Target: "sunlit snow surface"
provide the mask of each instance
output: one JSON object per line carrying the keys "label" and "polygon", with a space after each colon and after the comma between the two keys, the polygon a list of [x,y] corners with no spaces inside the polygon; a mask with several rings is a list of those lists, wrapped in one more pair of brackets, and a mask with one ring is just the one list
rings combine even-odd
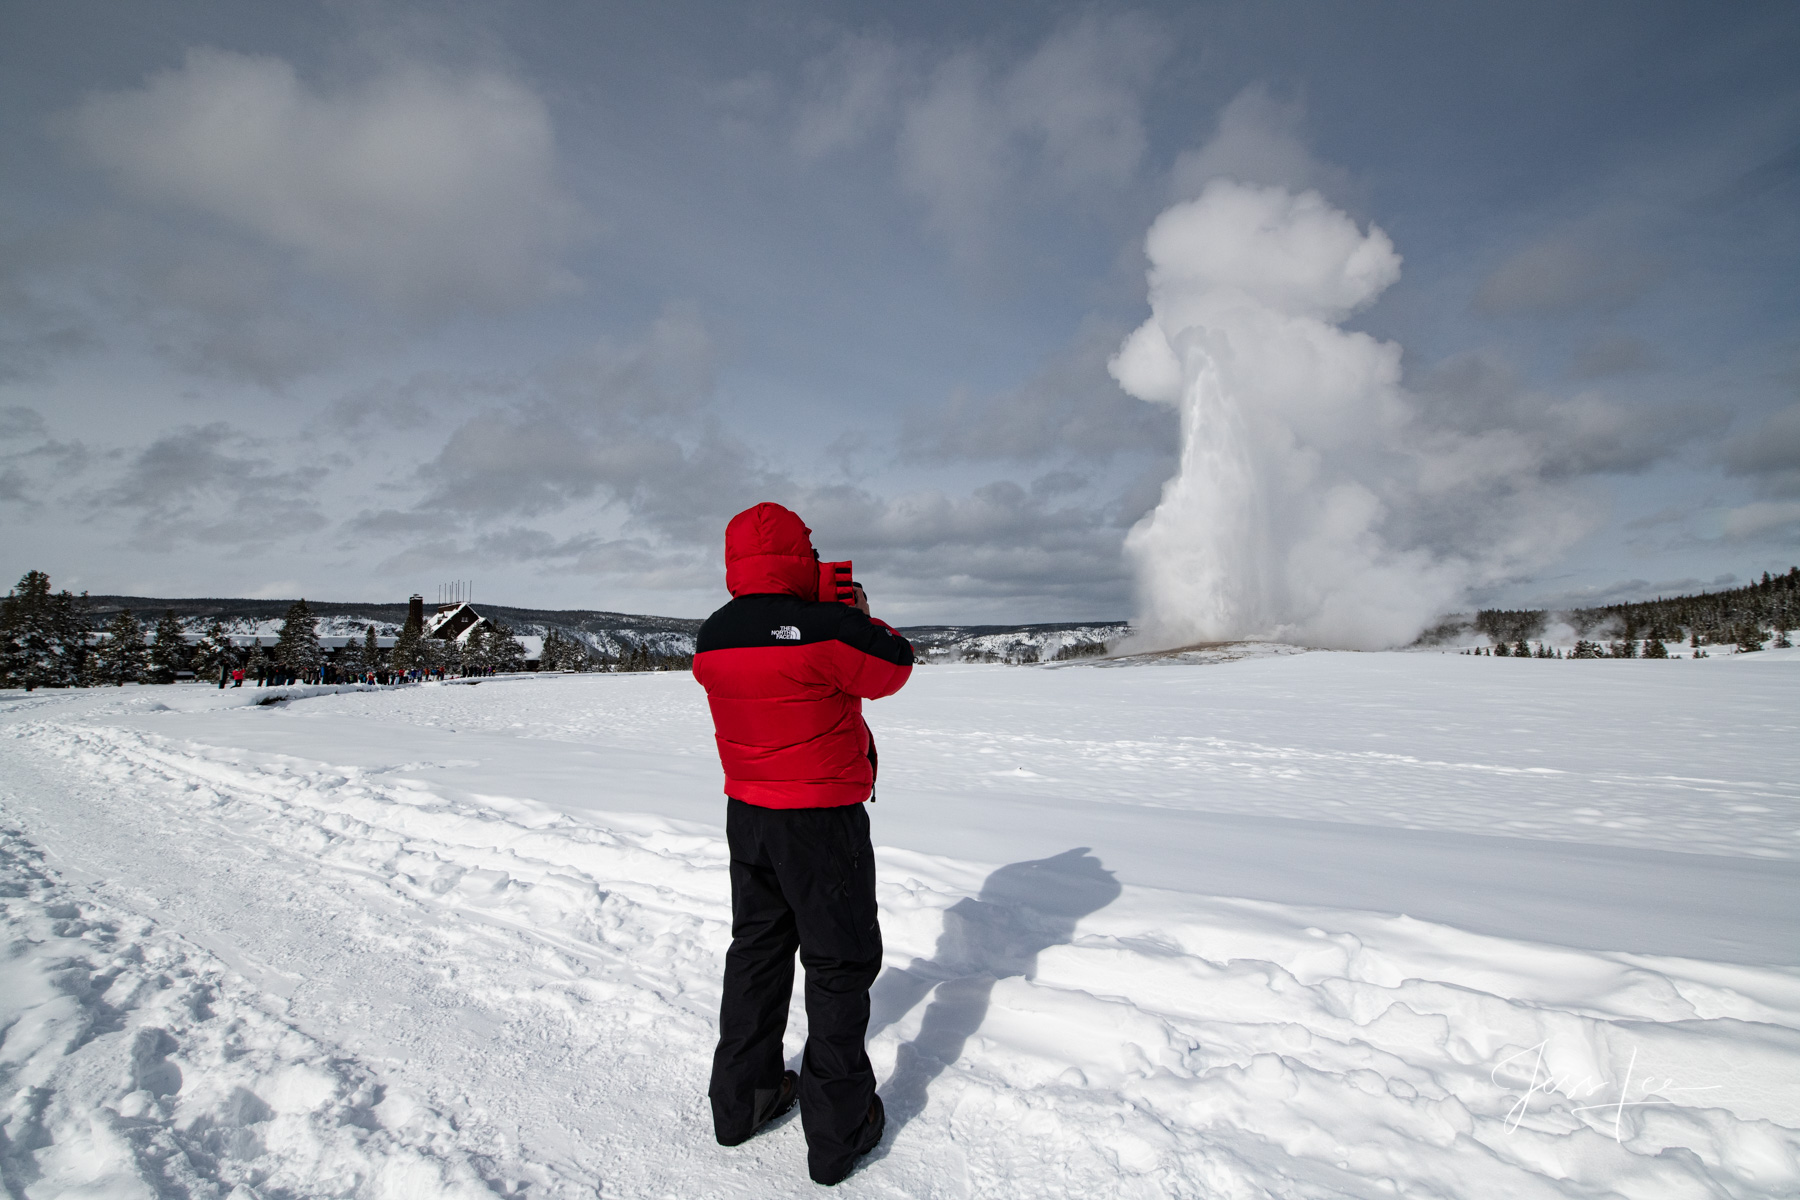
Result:
{"label": "sunlit snow surface", "polygon": [[[889,969],[875,988],[871,1051],[890,1111],[889,1137],[843,1192],[891,1197],[1792,1196],[1800,1177],[1800,657],[1780,651],[1691,662],[1520,661],[1431,654],[1301,654],[1216,663],[922,668],[901,695],[868,707],[884,766],[873,816]],[[0,977],[0,1166],[19,1195],[810,1196],[796,1120],[732,1151],[713,1144],[704,1091],[729,914],[716,760],[700,689],[674,674],[541,678],[296,697],[264,707],[265,692],[183,686],[0,697],[0,890],[9,946]]]}

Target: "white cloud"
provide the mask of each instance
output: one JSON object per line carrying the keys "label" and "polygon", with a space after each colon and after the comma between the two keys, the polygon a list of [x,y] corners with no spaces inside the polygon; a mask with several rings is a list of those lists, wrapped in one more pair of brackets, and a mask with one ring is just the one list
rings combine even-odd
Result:
{"label": "white cloud", "polygon": [[354,87],[320,91],[299,79],[291,65],[279,58],[197,48],[179,69],[157,72],[140,89],[92,95],[61,123],[76,148],[134,194],[211,214],[294,254],[311,270],[407,308],[437,310],[473,304],[512,304],[570,290],[576,282],[556,261],[576,230],[579,214],[556,180],[554,141],[548,111],[534,91],[492,71],[458,75],[421,66],[398,67]]}
{"label": "white cloud", "polygon": [[1660,283],[1668,274],[1666,265],[1653,256],[1618,241],[1613,235],[1593,229],[1572,229],[1547,236],[1517,251],[1488,276],[1474,298],[1475,311],[1487,315],[1557,315],[1583,310],[1616,311],[1629,305]]}
{"label": "white cloud", "polygon": [[1106,369],[1119,343],[1120,328],[1111,321],[1086,321],[1068,346],[1050,357],[1018,387],[995,393],[957,392],[939,407],[909,412],[902,431],[902,452],[909,460],[942,462],[1005,458],[1029,463],[1063,455],[1087,463],[1104,462],[1122,454],[1152,453],[1161,458],[1170,442],[1171,414],[1151,409],[1122,393]]}
{"label": "white cloud", "polygon": [[169,431],[132,456],[119,480],[90,499],[96,509],[134,518],[135,539],[140,547],[170,548],[184,542],[212,545],[272,544],[315,530],[326,524],[313,497],[316,480],[304,469],[282,471],[263,452],[265,445],[220,421],[203,426],[185,426]]}
{"label": "white cloud", "polygon": [[47,426],[42,416],[37,410],[22,405],[12,405],[0,408],[0,439],[17,439],[43,437],[47,434]]}
{"label": "white cloud", "polygon": [[1660,361],[1655,351],[1641,339],[1626,334],[1610,334],[1590,340],[1578,350],[1571,365],[1571,373],[1574,378],[1588,380],[1642,372],[1658,366]]}
{"label": "white cloud", "polygon": [[1800,501],[1758,501],[1728,511],[1723,518],[1722,531],[1726,538],[1732,540],[1745,540],[1772,533],[1800,533]]}
{"label": "white cloud", "polygon": [[1203,145],[1179,154],[1170,172],[1170,196],[1180,201],[1197,196],[1213,179],[1224,178],[1252,184],[1280,186],[1296,191],[1314,189],[1341,196],[1350,186],[1349,173],[1315,159],[1302,134],[1305,115],[1304,105],[1296,98],[1280,98],[1263,83],[1244,88],[1222,111],[1214,135]]}
{"label": "white cloud", "polygon": [[1764,495],[1783,497],[1800,496],[1800,403],[1771,414],[1755,426],[1731,438],[1722,449],[1728,473],[1754,478]]}
{"label": "white cloud", "polygon": [[856,146],[891,119],[908,70],[901,50],[893,43],[873,37],[852,34],[825,55],[809,64],[805,72],[807,93],[801,105],[791,142],[800,155],[811,158]]}
{"label": "white cloud", "polygon": [[1120,187],[1134,176],[1147,148],[1139,95],[1167,52],[1164,42],[1141,21],[1124,16],[1105,20],[1089,17],[1058,29],[1026,60],[1001,81],[997,93],[1010,127],[1040,144],[1047,177],[1073,194]]}
{"label": "white cloud", "polygon": [[850,38],[811,65],[791,142],[807,158],[854,147],[878,136],[894,136],[901,184],[925,205],[929,223],[963,255],[980,256],[1005,216],[1046,200],[1083,206],[1101,203],[1137,178],[1147,150],[1141,96],[1169,49],[1151,26],[1139,18],[1088,16],[1059,25],[1025,57],[1008,63],[973,49],[959,49],[932,62],[887,40]]}

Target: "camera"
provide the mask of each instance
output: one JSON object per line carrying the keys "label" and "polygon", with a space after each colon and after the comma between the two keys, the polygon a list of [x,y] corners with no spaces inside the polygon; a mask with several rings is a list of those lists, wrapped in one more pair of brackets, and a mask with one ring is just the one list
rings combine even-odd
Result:
{"label": "camera", "polygon": [[847,560],[838,562],[819,562],[818,600],[833,601],[854,606],[856,602],[854,582],[852,576],[852,563]]}

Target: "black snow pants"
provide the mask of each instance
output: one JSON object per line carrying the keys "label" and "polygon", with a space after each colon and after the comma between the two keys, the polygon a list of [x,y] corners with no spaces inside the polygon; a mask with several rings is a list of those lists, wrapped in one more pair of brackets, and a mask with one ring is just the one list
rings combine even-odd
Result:
{"label": "black snow pants", "polygon": [[792,989],[796,949],[805,972],[804,996],[809,1030],[799,1074],[799,1100],[810,1166],[816,1173],[850,1158],[876,1089],[864,1043],[870,1011],[869,990],[879,971],[882,951],[875,892],[875,867],[864,803],[828,808],[768,809],[729,798],[727,818],[734,937],[726,957],[718,1043],[709,1090],[717,1133],[723,1141],[749,1135],[760,1099],[767,1102],[783,1075],[782,1045]]}

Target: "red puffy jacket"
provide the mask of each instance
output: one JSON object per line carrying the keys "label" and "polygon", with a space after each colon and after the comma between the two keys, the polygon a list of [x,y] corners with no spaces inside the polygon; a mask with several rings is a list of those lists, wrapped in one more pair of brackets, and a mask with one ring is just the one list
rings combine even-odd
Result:
{"label": "red puffy jacket", "polygon": [[698,634],[693,672],[708,694],[728,796],[768,808],[829,807],[863,802],[871,796],[875,774],[873,741],[861,714],[861,701],[894,694],[909,679],[913,658],[911,645],[888,626],[843,603],[817,600],[819,566],[808,529],[796,514],[778,504],[762,503],[732,518],[726,533],[727,586],[734,598],[704,622]]}

